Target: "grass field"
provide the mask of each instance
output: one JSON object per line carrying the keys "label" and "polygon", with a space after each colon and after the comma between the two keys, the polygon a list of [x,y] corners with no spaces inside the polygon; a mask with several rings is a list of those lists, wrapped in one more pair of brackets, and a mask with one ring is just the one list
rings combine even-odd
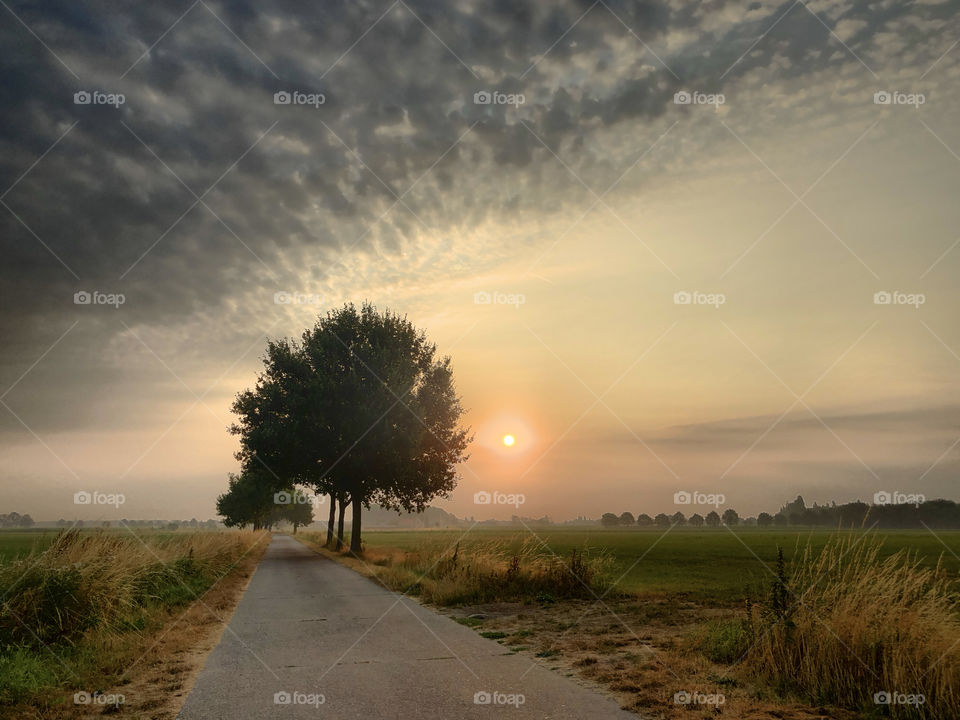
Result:
{"label": "grass field", "polygon": [[68,701],[72,692],[122,686],[131,681],[129,671],[154,647],[151,638],[160,633],[165,625],[235,569],[238,563],[265,538],[264,534],[247,531],[162,531],[143,529],[112,528],[66,531],[0,531],[0,598],[0,717],[66,717],[81,711]]}
{"label": "grass field", "polygon": [[[364,547],[371,549],[453,549],[459,540],[462,549],[478,543],[501,542],[510,550],[517,550],[525,540],[533,538],[558,555],[568,558],[573,550],[586,550],[588,556],[604,553],[611,558],[611,571],[618,590],[633,594],[680,594],[706,604],[725,604],[742,602],[746,588],[770,583],[777,556],[777,548],[782,546],[787,561],[810,541],[814,549],[822,548],[836,532],[800,530],[770,530],[744,527],[705,529],[676,528],[667,533],[657,529],[560,529],[544,527],[518,528],[478,528],[470,530],[401,531],[385,530],[364,532]],[[941,562],[948,575],[960,576],[960,531],[884,531],[875,533],[883,542],[883,556],[889,556],[903,549],[915,553],[923,566],[932,567]],[[865,533],[851,531],[847,534],[857,536]]]}
{"label": "grass field", "polygon": [[37,530],[0,530],[0,564],[6,563],[28,554],[33,550],[42,551],[53,541],[59,530],[55,529],[41,529]]}
{"label": "grass field", "polygon": [[[300,539],[388,587],[414,596],[532,661],[600,683],[619,696],[624,707],[655,718],[706,717],[677,697],[696,692],[724,700],[728,717],[806,720],[827,716],[844,720],[863,717],[924,718],[960,717],[960,592],[960,531],[831,531],[798,529],[718,528],[632,529],[517,527],[424,531],[384,530],[365,532],[362,558],[321,549],[325,533],[301,532]],[[876,695],[889,691],[925,701],[919,704],[877,705]]]}

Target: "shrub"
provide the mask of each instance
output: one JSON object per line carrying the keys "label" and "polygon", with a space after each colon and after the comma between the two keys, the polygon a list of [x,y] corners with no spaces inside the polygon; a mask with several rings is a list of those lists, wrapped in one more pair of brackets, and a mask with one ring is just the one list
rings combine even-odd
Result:
{"label": "shrub", "polygon": [[[750,606],[748,624],[752,644],[746,662],[759,677],[782,689],[798,692],[816,703],[832,702],[844,707],[875,712],[885,708],[891,717],[941,718],[960,717],[960,663],[954,650],[960,639],[960,609],[948,578],[939,565],[934,568],[922,568],[917,559],[904,551],[880,560],[881,543],[876,537],[848,536],[832,540],[819,555],[808,545],[790,572],[780,570],[786,581],[780,591],[776,582],[769,600]],[[883,692],[925,696],[924,704],[891,704],[878,709],[873,695]]]}

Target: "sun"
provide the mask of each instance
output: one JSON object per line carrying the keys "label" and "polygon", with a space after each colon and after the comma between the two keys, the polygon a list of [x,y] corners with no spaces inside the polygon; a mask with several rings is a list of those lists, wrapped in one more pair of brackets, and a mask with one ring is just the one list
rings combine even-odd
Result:
{"label": "sun", "polygon": [[515,444],[515,436],[508,434],[503,437],[502,441],[505,446],[510,447]]}

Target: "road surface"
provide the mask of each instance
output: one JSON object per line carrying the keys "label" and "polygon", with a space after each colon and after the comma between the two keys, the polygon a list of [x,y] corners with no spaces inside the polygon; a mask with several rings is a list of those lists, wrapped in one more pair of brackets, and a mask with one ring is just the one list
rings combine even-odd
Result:
{"label": "road surface", "polygon": [[288,535],[275,535],[220,641],[207,660],[178,717],[184,720],[303,718],[435,720],[508,718],[607,719],[636,720],[612,699],[578,685],[575,681],[534,664],[529,657],[509,654],[504,647],[398,593],[391,592],[345,567],[313,552]]}

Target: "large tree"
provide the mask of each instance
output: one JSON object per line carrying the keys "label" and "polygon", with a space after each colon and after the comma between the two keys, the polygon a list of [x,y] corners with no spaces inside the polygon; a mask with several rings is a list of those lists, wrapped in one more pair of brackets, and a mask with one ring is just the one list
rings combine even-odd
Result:
{"label": "large tree", "polygon": [[352,508],[351,552],[361,552],[362,509],[376,503],[395,510],[422,511],[433,498],[447,495],[456,485],[455,465],[465,459],[469,435],[459,424],[463,411],[454,388],[449,357],[437,358],[436,347],[402,315],[378,311],[367,302],[359,309],[350,303],[325,315],[297,341],[271,341],[256,389],[239,394],[233,409],[241,419],[231,430],[242,437],[238,458],[246,469],[261,464],[275,476],[274,488],[297,482],[332,497],[327,537],[332,533],[335,503],[339,504],[338,537],[342,538],[343,514],[348,503]]}

